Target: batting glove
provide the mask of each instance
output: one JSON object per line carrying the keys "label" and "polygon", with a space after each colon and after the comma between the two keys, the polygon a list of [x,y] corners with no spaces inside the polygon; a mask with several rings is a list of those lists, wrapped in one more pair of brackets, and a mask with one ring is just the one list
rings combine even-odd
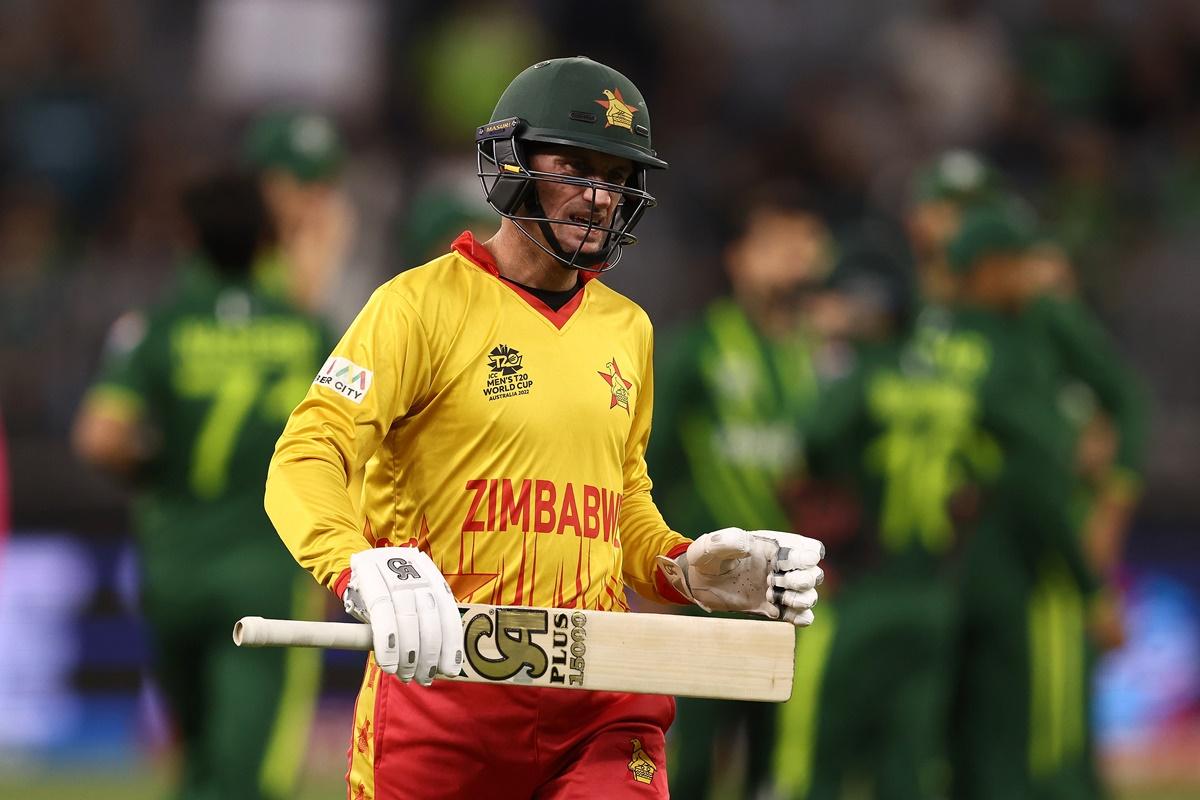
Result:
{"label": "batting glove", "polygon": [[656,562],[670,583],[683,595],[707,611],[734,611],[754,613],[802,626],[810,625],[814,618],[811,609],[817,601],[816,587],[823,581],[824,573],[817,564],[824,555],[824,546],[817,540],[790,533],[771,531],[746,531],[739,528],[727,528],[700,536],[676,560],[659,555]]}
{"label": "batting glove", "polygon": [[353,554],[350,560],[351,576],[343,596],[345,610],[358,619],[371,624],[375,658],[380,669],[407,682],[415,678],[419,684],[429,685],[438,672],[444,675],[458,675],[463,659],[463,632],[456,600],[447,582],[427,554],[411,547],[387,547],[367,550]]}

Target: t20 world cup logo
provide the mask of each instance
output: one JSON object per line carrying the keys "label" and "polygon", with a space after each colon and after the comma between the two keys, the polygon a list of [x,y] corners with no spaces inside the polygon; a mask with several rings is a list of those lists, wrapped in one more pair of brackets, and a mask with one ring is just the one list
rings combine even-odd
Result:
{"label": "t20 world cup logo", "polygon": [[501,343],[489,352],[488,360],[491,372],[503,375],[514,375],[522,369],[522,357],[520,352]]}

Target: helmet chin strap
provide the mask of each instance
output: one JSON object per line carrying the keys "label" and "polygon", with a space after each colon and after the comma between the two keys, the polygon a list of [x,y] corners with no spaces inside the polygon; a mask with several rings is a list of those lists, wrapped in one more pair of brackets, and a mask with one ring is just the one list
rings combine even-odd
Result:
{"label": "helmet chin strap", "polygon": [[[535,188],[526,202],[532,216],[544,218],[536,222],[552,252],[565,267],[595,272],[605,271],[601,267],[607,260],[612,249],[608,244],[612,234],[606,232],[603,246],[594,254],[582,253],[582,242],[579,248],[572,252],[568,252],[562,247],[552,229],[552,225],[540,202]],[[522,231],[529,235],[522,226],[518,225]]]}

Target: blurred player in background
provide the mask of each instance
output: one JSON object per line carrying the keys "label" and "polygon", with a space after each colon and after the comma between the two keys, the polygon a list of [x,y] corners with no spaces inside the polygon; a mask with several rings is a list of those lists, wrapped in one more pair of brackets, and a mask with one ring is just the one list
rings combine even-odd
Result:
{"label": "blurred player in background", "polygon": [[807,442],[808,482],[793,500],[791,513],[825,538],[831,551],[822,624],[800,643],[798,657],[813,671],[813,681],[797,689],[781,712],[775,775],[777,796],[788,798],[933,798],[945,796],[944,727],[949,694],[956,594],[955,569],[961,534],[957,510],[971,494],[973,465],[988,458],[988,445],[976,422],[969,393],[909,336],[916,296],[909,276],[892,252],[864,241],[848,245],[828,286],[813,296],[805,311],[826,344],[818,361],[822,398]]}
{"label": "blurred player in background", "polygon": [[[701,532],[736,524],[763,529],[787,529],[790,519],[782,498],[789,484],[800,476],[803,464],[803,429],[796,423],[810,415],[817,396],[811,361],[812,341],[799,322],[802,296],[822,283],[832,267],[834,241],[821,218],[792,202],[768,201],[751,202],[723,258],[732,293],[708,306],[696,322],[677,333],[658,358],[655,432],[646,458],[652,475],[657,476],[656,495],[665,515],[681,530]],[[678,797],[705,798],[714,782],[714,767],[729,762],[739,735],[745,735],[743,788],[748,798],[767,785],[777,709],[771,704],[681,698],[678,702],[678,722],[672,733],[672,786]]]}
{"label": "blurred player in background", "polygon": [[1094,388],[1099,405],[1109,417],[1122,421],[1121,463],[1133,470],[1138,446],[1138,406],[1129,380],[1109,357],[1105,339],[1067,306],[1042,295],[1037,263],[1030,259],[1036,243],[1031,219],[1011,204],[969,213],[948,248],[950,266],[959,274],[950,329],[930,342],[948,354],[961,348],[960,367],[976,387],[980,420],[997,444],[999,476],[986,487],[987,498],[968,548],[963,586],[964,622],[958,692],[952,738],[956,796],[970,798],[1049,797],[1099,797],[1102,793],[1092,760],[1087,717],[1087,624],[1090,608],[1110,615],[1100,591],[1103,574],[1089,554],[1076,504],[1082,487],[1078,431],[1059,400],[1069,376]]}
{"label": "blurred player in background", "polygon": [[239,650],[230,642],[230,623],[244,615],[319,616],[321,599],[278,541],[261,506],[261,491],[273,445],[290,411],[301,398],[330,341],[319,324],[263,285],[253,266],[273,241],[269,216],[255,180],[239,173],[220,173],[192,185],[183,201],[193,237],[192,251],[170,296],[154,308],[125,315],[112,326],[100,375],[78,413],[73,436],[75,449],[85,461],[130,480],[135,491],[134,522],[141,557],[143,605],[151,636],[155,675],[166,698],[183,747],[178,798],[289,798],[304,754],[320,671],[319,652]]}
{"label": "blurred player in background", "polygon": [[903,216],[916,269],[921,300],[925,305],[937,306],[950,302],[953,289],[953,278],[946,260],[946,245],[957,234],[964,214],[972,208],[996,202],[999,187],[997,171],[971,150],[948,150],[920,169],[913,180],[910,200]]}
{"label": "blurred player in background", "polygon": [[[1145,409],[1135,382],[1092,311],[1078,294],[1078,278],[1062,247],[1041,239],[1022,260],[1022,288],[1049,348],[1064,367],[1060,405],[1079,431],[1079,464],[1089,497],[1085,543],[1098,570],[1107,576],[1115,568],[1139,486],[1136,465],[1144,442]],[[950,301],[955,280],[948,262],[947,247],[959,231],[965,214],[981,208],[1006,208],[1014,214],[1033,214],[1028,204],[1005,189],[1000,172],[979,155],[969,150],[948,150],[918,172],[905,222],[917,266],[923,302],[936,313],[937,307]]]}
{"label": "blurred player in background", "polygon": [[[367,664],[355,712],[348,781],[351,798],[517,798],[666,797],[664,735],[675,713],[672,698],[433,681],[458,672],[464,653],[457,601],[625,611],[625,586],[655,601],[696,602],[709,610],[755,611],[805,626],[812,618],[821,545],[793,534],[727,529],[690,540],[669,528],[652,501],[645,460],[653,398],[651,325],[644,311],[594,278],[616,263],[653,198],[646,190],[647,171],[667,167],[651,147],[650,113],[636,85],[610,67],[578,57],[541,62],[516,76],[477,135],[479,171],[490,205],[503,216],[499,231],[485,243],[464,232],[446,254],[379,287],[328,359],[279,441],[267,483],[266,508],[296,559],[342,599],[348,612],[371,624],[376,647]],[[366,469],[362,497],[352,494],[353,477]]]}
{"label": "blurred player in background", "polygon": [[[1062,246],[1040,239],[1022,262],[1024,291],[1029,299],[1027,312],[1048,349],[1053,352],[1060,377],[1059,406],[1077,438],[1075,476],[1079,484],[1076,507],[1084,547],[1093,568],[1110,589],[1109,600],[1116,599],[1115,572],[1120,565],[1129,524],[1140,492],[1142,462],[1146,436],[1146,400],[1140,383],[1094,313],[1078,294],[1076,273]],[[1094,630],[1104,647],[1120,645],[1120,632],[1095,618],[1106,630]]]}
{"label": "blurred player in background", "polygon": [[339,182],[345,159],[345,147],[339,132],[329,118],[318,113],[276,111],[264,114],[253,121],[245,137],[244,155],[249,164],[258,171],[262,190],[276,231],[276,247],[268,257],[294,303],[311,312],[325,311],[330,292],[345,264],[356,225],[353,209]]}
{"label": "blurred player in background", "polygon": [[[1050,730],[1078,729],[1087,722],[1092,646],[1106,648],[1118,645],[1122,637],[1119,598],[1114,576],[1138,491],[1138,457],[1144,440],[1144,408],[1137,385],[1091,310],[1077,295],[1075,272],[1059,246],[1041,240],[1027,249],[1013,278],[1023,321],[1058,373],[1053,401],[1076,444],[1074,462],[1064,465],[1074,486],[1072,516],[1090,567],[1106,586],[1086,610],[1091,637],[1081,657],[1079,639],[1057,635],[1051,630],[1078,602],[1068,587],[1058,592],[1043,585],[1035,612],[1041,651],[1034,668],[1050,661],[1076,665],[1068,675],[1059,670],[1048,673],[1059,676],[1053,687],[1040,683],[1043,691],[1081,700],[1061,709],[1042,704],[1036,726]],[[907,225],[918,262],[929,330],[937,328],[942,306],[951,305],[956,281],[947,254],[947,246],[958,234],[965,215],[992,207],[1010,218],[1033,217],[1029,205],[1004,189],[999,171],[970,151],[949,151],[917,175],[915,201],[908,212]],[[1058,784],[1095,787],[1097,781],[1088,742],[1075,735],[1070,745],[1061,745],[1062,735],[1051,734],[1052,744],[1035,738],[1029,745],[1042,751],[1029,759],[1044,774],[1056,774]],[[1072,641],[1066,654],[1053,650],[1066,640]],[[960,764],[960,773],[972,773],[977,767]],[[959,709],[970,716],[969,703]]]}

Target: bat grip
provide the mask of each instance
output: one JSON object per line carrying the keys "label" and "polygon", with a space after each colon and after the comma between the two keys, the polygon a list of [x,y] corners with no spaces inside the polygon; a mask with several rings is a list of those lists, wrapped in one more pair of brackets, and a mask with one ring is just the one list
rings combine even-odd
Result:
{"label": "bat grip", "polygon": [[369,651],[374,647],[370,626],[366,624],[269,619],[255,616],[241,618],[234,626],[232,636],[235,646],[247,647],[296,646]]}

